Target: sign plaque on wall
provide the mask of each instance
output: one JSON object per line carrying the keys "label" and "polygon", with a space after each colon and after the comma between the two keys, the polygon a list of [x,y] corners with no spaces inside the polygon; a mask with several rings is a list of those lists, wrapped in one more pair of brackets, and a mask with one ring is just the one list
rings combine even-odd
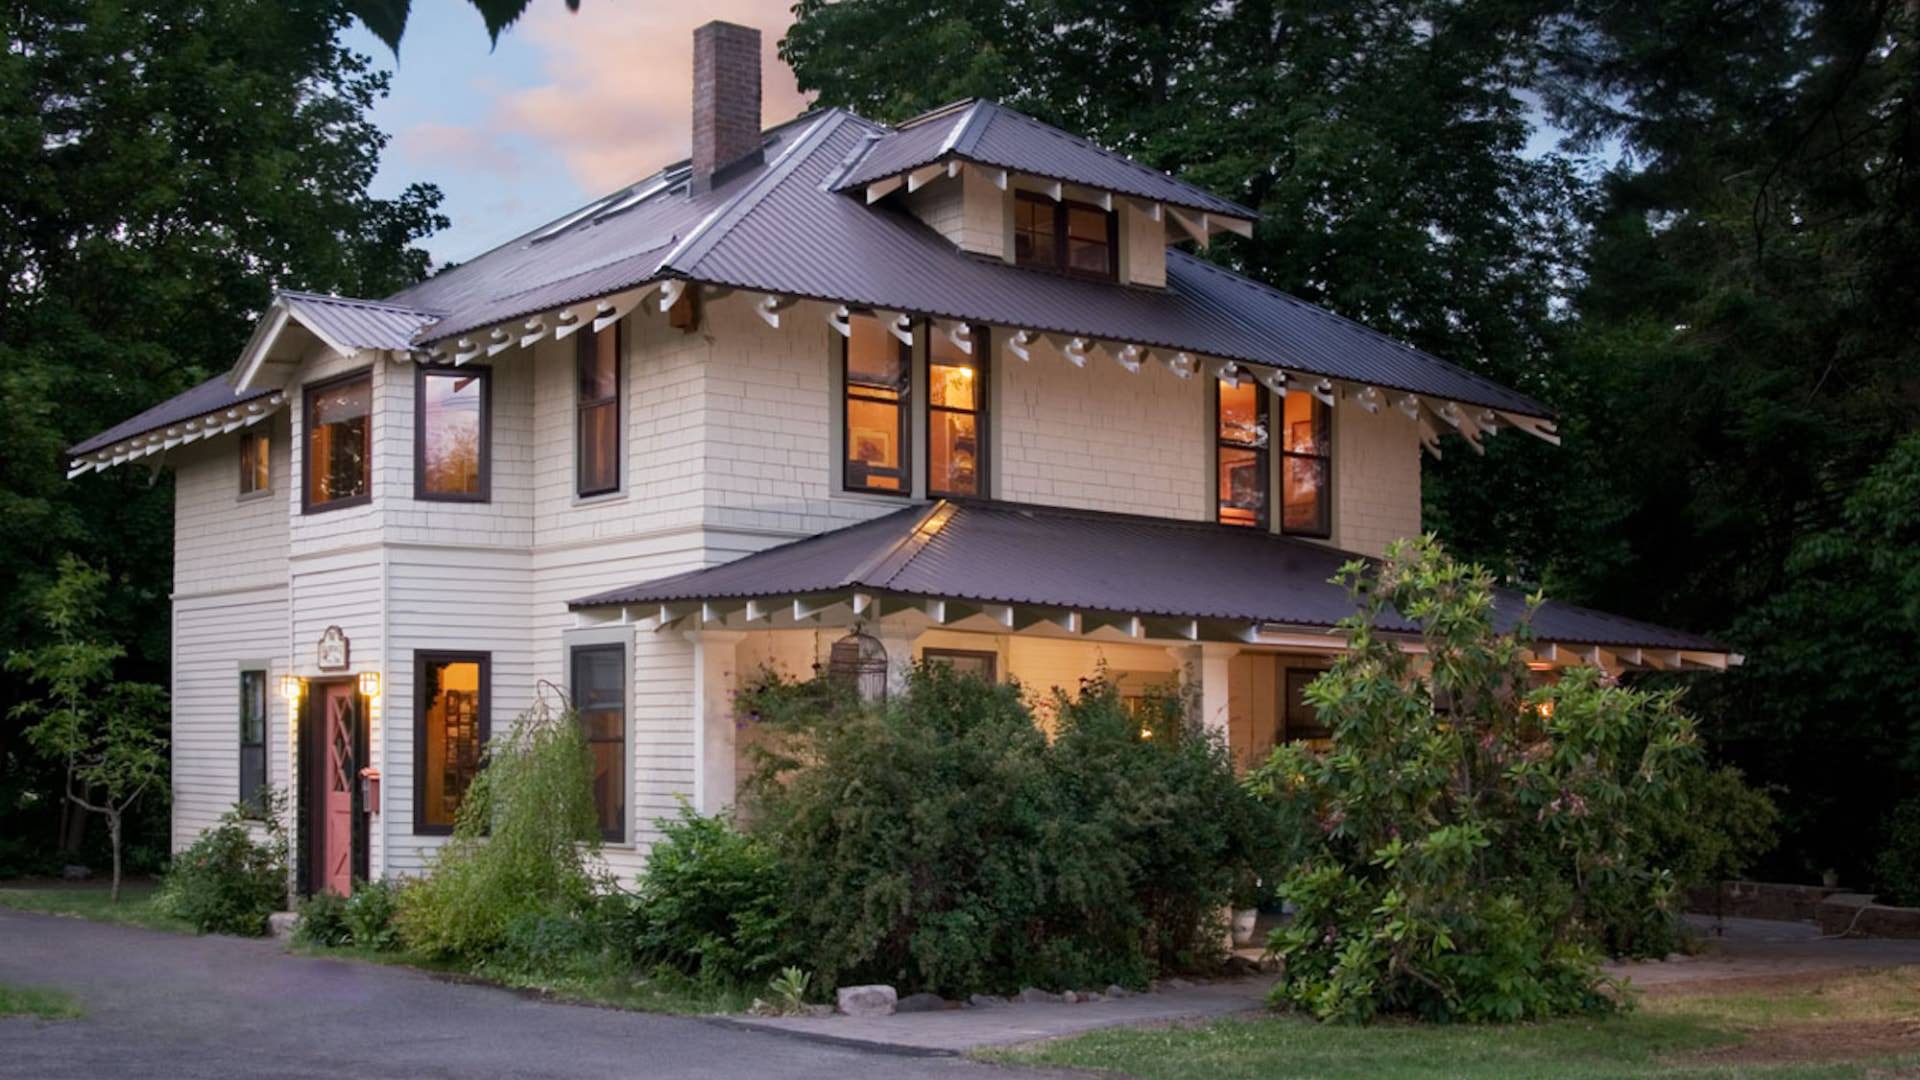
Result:
{"label": "sign plaque on wall", "polygon": [[317,644],[317,667],[323,671],[346,670],[350,665],[350,641],[340,626],[331,624],[323,632]]}

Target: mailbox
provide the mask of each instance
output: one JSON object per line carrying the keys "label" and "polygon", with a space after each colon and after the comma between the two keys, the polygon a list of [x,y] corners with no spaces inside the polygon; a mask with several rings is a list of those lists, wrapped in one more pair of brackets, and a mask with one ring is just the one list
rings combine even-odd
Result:
{"label": "mailbox", "polygon": [[372,814],[380,814],[380,773],[377,768],[365,767],[359,770],[361,786],[362,804],[366,811]]}

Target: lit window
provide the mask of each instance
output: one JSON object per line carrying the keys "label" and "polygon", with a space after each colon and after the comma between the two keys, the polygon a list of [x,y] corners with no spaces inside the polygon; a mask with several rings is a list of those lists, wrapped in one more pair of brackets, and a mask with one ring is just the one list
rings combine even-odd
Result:
{"label": "lit window", "polygon": [[992,354],[984,331],[975,331],[972,356],[962,352],[946,334],[930,334],[928,401],[928,494],[934,496],[983,496],[988,494],[986,471],[987,379],[986,358]]}
{"label": "lit window", "polygon": [[1281,455],[1281,528],[1284,533],[1323,538],[1330,536],[1330,451],[1329,428],[1330,411],[1324,403],[1306,393],[1292,393],[1283,399],[1283,422],[1279,433]]}
{"label": "lit window", "polygon": [[876,317],[855,316],[850,319],[851,334],[841,339],[844,380],[844,485],[848,490],[908,494],[911,488],[907,454],[907,408],[911,350]]}
{"label": "lit window", "polygon": [[489,438],[488,421],[488,370],[476,367],[458,369],[424,366],[419,369],[416,387],[416,498],[484,502],[488,497]]}
{"label": "lit window", "polygon": [[245,495],[268,491],[270,487],[270,436],[263,432],[243,432],[240,437],[240,494]]}
{"label": "lit window", "polygon": [[1267,524],[1269,452],[1268,413],[1265,391],[1252,379],[1243,375],[1236,386],[1225,381],[1217,382],[1216,468],[1218,491],[1218,520],[1223,524],[1264,528]]}
{"label": "lit window", "polygon": [[416,833],[448,833],[456,823],[461,802],[480,771],[484,749],[490,734],[490,657],[484,653],[424,653],[416,653],[415,668],[418,697],[415,725],[414,827]]}
{"label": "lit window", "polygon": [[605,839],[619,842],[625,835],[627,782],[625,649],[619,644],[575,647],[572,653],[572,677],[573,699],[580,722],[584,725],[591,757],[592,785],[599,826]]}
{"label": "lit window", "polygon": [[259,794],[266,782],[267,768],[267,673],[263,670],[240,671],[239,699],[239,802],[256,806]]}
{"label": "lit window", "polygon": [[370,500],[371,422],[372,381],[368,372],[305,389],[306,452],[304,456],[305,482],[303,493],[306,510],[315,511],[362,503]]}
{"label": "lit window", "polygon": [[619,437],[620,332],[619,324],[596,333],[582,333],[577,336],[577,495],[588,496],[616,491],[620,486]]}
{"label": "lit window", "polygon": [[922,652],[922,662],[929,665],[936,664],[947,666],[956,674],[974,677],[986,683],[996,682],[997,664],[997,655],[994,651],[926,648]]}

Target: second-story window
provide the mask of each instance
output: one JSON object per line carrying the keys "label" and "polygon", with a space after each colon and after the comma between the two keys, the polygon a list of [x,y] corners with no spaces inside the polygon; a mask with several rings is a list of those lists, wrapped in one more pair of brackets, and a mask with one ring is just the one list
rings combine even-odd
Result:
{"label": "second-story window", "polygon": [[270,437],[266,432],[247,431],[241,433],[239,446],[240,494],[244,496],[270,491]]}
{"label": "second-story window", "polygon": [[987,464],[988,387],[986,358],[992,354],[985,332],[975,331],[972,354],[964,353],[945,333],[929,333],[927,491],[930,496],[987,496]]}
{"label": "second-story window", "polygon": [[616,324],[596,333],[583,333],[577,336],[577,495],[588,496],[614,492],[620,487],[620,327]]}
{"label": "second-story window", "polygon": [[415,446],[416,498],[429,500],[484,501],[489,497],[489,406],[487,369],[423,366],[418,370]]}
{"label": "second-story window", "polygon": [[1113,214],[1094,205],[1069,201],[1055,202],[1045,196],[1023,191],[1016,194],[1014,232],[1016,265],[1057,270],[1073,275],[1105,280],[1116,279],[1117,219]]}
{"label": "second-story window", "polygon": [[1266,393],[1255,380],[1243,376],[1236,385],[1218,380],[1215,463],[1217,479],[1217,519],[1223,524],[1263,528],[1268,525],[1269,432]]}
{"label": "second-story window", "polygon": [[1280,493],[1282,532],[1324,539],[1331,534],[1330,491],[1331,481],[1329,424],[1330,410],[1324,403],[1305,393],[1293,393],[1283,399],[1282,422],[1278,435],[1282,455]]}
{"label": "second-story window", "polygon": [[372,373],[365,372],[310,386],[305,389],[305,439],[303,500],[306,511],[318,511],[365,503],[371,498]]}
{"label": "second-story window", "polygon": [[907,399],[910,391],[911,347],[896,338],[879,318],[855,315],[850,320],[850,333],[841,340],[844,383],[844,485],[847,490],[907,494],[912,490],[907,452],[908,418]]}

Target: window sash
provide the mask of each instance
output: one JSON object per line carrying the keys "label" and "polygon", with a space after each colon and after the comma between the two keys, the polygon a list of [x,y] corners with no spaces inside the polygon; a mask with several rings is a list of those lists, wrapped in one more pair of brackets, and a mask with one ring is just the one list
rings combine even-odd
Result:
{"label": "window sash", "polygon": [[[371,500],[372,376],[370,369],[310,384],[303,388],[304,410],[304,439],[302,496],[304,512],[317,512],[364,504]],[[364,404],[351,403],[336,412],[337,403],[326,400],[329,396],[356,392],[364,393]]]}
{"label": "window sash", "polygon": [[240,446],[240,494],[245,495],[261,493],[270,490],[270,436],[265,432],[242,432]]}
{"label": "window sash", "polygon": [[264,670],[250,669],[241,671],[239,680],[238,797],[241,803],[254,803],[266,782],[267,704],[267,674]]}
{"label": "window sash", "polygon": [[[1243,439],[1230,436],[1226,424],[1226,387],[1216,379],[1214,386],[1214,459],[1216,519],[1221,524],[1266,529],[1270,521],[1271,434],[1263,438],[1256,434]],[[1256,431],[1270,431],[1270,415],[1266,391],[1257,383],[1250,380],[1254,405]],[[1246,493],[1237,501],[1230,501],[1237,492]]]}
{"label": "window sash", "polygon": [[[1057,202],[1043,195],[1020,190],[1016,193],[1015,264],[1096,280],[1117,281],[1118,237],[1117,215],[1096,205],[1064,199]],[[1104,268],[1096,270],[1076,266],[1071,259],[1076,245],[1103,247],[1106,255]],[[1090,235],[1101,230],[1084,228],[1089,215],[1097,215],[1104,226],[1103,235]],[[1019,243],[1022,238],[1028,239],[1030,254],[1026,259],[1019,258]],[[1023,226],[1020,220],[1024,211],[1035,224]],[[1043,210],[1050,216],[1042,229],[1039,216]],[[1073,223],[1077,216],[1083,227],[1076,229]]]}
{"label": "window sash", "polygon": [[[622,644],[578,645],[571,650],[571,679],[575,711],[586,728],[587,743],[594,762],[594,799],[603,839],[616,842],[625,841],[631,785],[627,727],[628,709],[626,648]],[[612,685],[596,685],[591,681],[595,675],[612,675]]]}
{"label": "window sash", "polygon": [[[623,331],[620,323],[604,330],[577,335],[576,357],[576,494],[584,498],[618,491],[622,482],[620,389],[623,371]],[[611,352],[603,351],[603,341]]]}
{"label": "window sash", "polygon": [[924,648],[921,654],[922,662],[927,664],[942,663],[949,665],[957,674],[973,675],[990,684],[997,681],[997,653],[989,650],[972,650],[937,648]]}
{"label": "window sash", "polygon": [[[855,334],[871,333],[872,328],[855,326],[850,334],[838,336],[843,393],[840,411],[842,427],[842,485],[845,490],[911,497],[913,485],[908,423],[911,393],[912,349],[906,342],[899,342],[883,327],[878,327],[883,346],[899,349],[895,383],[886,385],[855,373],[853,351]],[[894,465],[876,465],[856,455],[857,449],[879,438],[890,439]],[[867,414],[866,419],[880,419],[872,414],[890,408],[892,420],[883,427],[878,424],[856,424],[856,412]],[[893,480],[897,486],[871,482],[876,478]],[[854,316],[853,320],[874,320],[873,316]],[[856,409],[862,403],[869,408]]]}
{"label": "window sash", "polygon": [[[416,374],[415,447],[415,499],[429,501],[487,502],[490,498],[490,416],[491,402],[490,369],[475,365],[457,368],[447,365],[420,365]],[[430,400],[430,388],[437,381],[467,382],[477,392],[472,423],[472,462],[462,464],[459,485],[447,484],[448,476],[436,477],[433,445],[436,438],[436,421],[446,415],[437,416]]]}
{"label": "window sash", "polygon": [[[1283,534],[1324,539],[1331,536],[1331,490],[1333,475],[1331,433],[1331,411],[1325,403],[1310,397],[1302,397],[1307,415],[1304,419],[1288,417],[1295,397],[1291,395],[1286,399],[1290,406],[1282,412],[1286,430],[1278,432],[1276,440],[1280,448],[1280,523]],[[1292,496],[1297,487],[1305,489],[1311,481],[1313,515],[1309,522],[1290,524],[1289,519],[1297,502]],[[1296,438],[1296,429],[1302,424],[1309,425],[1304,438]]]}
{"label": "window sash", "polygon": [[[989,433],[991,403],[990,380],[991,334],[983,328],[976,329],[972,355],[963,354],[943,336],[934,336],[929,325],[927,336],[929,343],[927,448],[927,493],[933,497],[987,497],[990,492],[991,459]],[[971,419],[971,477],[969,482],[949,484],[959,447],[944,444],[948,417]],[[938,374],[944,367],[970,370],[973,374],[967,381],[971,405],[949,405]]]}
{"label": "window sash", "polygon": [[[416,651],[414,655],[415,702],[413,758],[413,832],[417,835],[448,835],[457,820],[458,808],[484,761],[485,748],[491,736],[491,654],[487,652],[457,651]],[[464,761],[449,762],[444,752],[436,762],[431,752],[436,735],[443,751],[446,747],[448,719],[443,702],[437,702],[445,668],[466,663],[476,666],[476,685],[467,715],[459,718],[462,726],[471,727],[470,739],[462,738],[462,743],[471,742],[471,755],[463,754]],[[434,814],[430,799],[431,770],[437,765],[441,770],[442,811]],[[430,714],[437,704],[442,706],[441,725],[437,733],[429,730]],[[451,779],[459,782],[460,791],[448,806],[446,784]]]}

